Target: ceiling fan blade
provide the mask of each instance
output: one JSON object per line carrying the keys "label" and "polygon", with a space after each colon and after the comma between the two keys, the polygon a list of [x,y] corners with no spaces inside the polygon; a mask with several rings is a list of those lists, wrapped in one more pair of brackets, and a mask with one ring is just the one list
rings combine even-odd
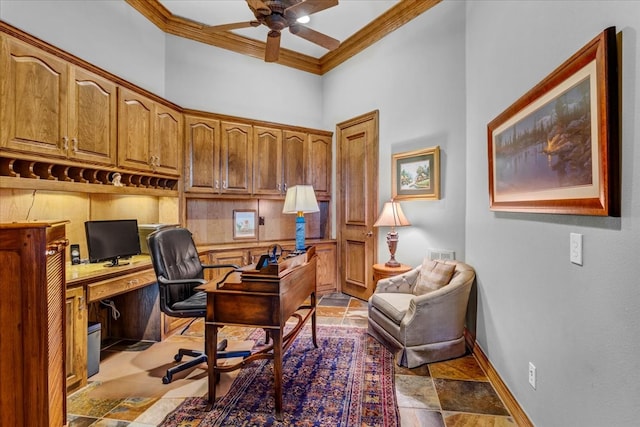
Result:
{"label": "ceiling fan blade", "polygon": [[278,31],[273,30],[268,33],[266,44],[265,57],[265,62],[275,62],[279,59],[280,41],[281,33]]}
{"label": "ceiling fan blade", "polygon": [[338,5],[338,0],[306,0],[299,3],[293,5],[284,10],[284,16],[288,19],[296,19],[303,16],[312,14],[329,8]]}
{"label": "ceiling fan blade", "polygon": [[340,41],[312,29],[308,27],[302,25],[296,24],[289,27],[291,33],[323,47],[331,51],[335,49],[340,45]]}
{"label": "ceiling fan blade", "polygon": [[214,33],[232,30],[237,29],[252,27],[258,27],[261,23],[257,21],[248,21],[246,22],[242,22],[226,24],[211,26],[206,26],[202,29],[208,33]]}
{"label": "ceiling fan blade", "polygon": [[250,8],[254,11],[262,15],[269,15],[271,14],[271,10],[263,1],[259,0],[246,0]]}

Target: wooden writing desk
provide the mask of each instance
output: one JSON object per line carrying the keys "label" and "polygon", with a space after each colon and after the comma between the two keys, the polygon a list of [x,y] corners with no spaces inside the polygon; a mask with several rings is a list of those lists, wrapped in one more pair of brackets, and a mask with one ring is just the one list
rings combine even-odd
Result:
{"label": "wooden writing desk", "polygon": [[[292,343],[310,317],[312,322],[312,340],[316,349],[316,271],[317,257],[313,246],[306,253],[291,259],[291,267],[274,275],[251,275],[246,271],[242,274],[238,272],[233,274],[223,284],[209,283],[201,287],[207,294],[207,308],[205,328],[205,346],[208,359],[208,382],[209,400],[208,411],[213,407],[216,395],[216,384],[219,373],[233,371],[254,360],[261,359],[272,359],[274,364],[275,402],[276,419],[282,420],[282,361],[284,353]],[[239,363],[227,366],[217,366],[217,332],[219,327],[230,325],[265,329],[273,340],[272,345],[249,356]],[[284,330],[286,322],[291,316],[297,319],[295,326],[285,335]],[[310,299],[310,304],[305,305],[306,299]]]}

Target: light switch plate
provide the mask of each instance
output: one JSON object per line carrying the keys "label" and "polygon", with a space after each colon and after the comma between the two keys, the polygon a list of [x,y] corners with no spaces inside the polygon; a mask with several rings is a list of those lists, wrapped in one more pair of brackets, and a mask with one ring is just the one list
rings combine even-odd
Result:
{"label": "light switch plate", "polygon": [[583,250],[582,246],[583,240],[583,235],[576,233],[570,233],[570,261],[575,264],[579,265],[583,265]]}

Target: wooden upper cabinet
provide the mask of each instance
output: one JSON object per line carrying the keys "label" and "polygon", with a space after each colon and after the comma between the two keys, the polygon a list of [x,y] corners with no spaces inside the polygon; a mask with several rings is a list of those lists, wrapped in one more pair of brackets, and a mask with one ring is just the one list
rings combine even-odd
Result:
{"label": "wooden upper cabinet", "polygon": [[270,194],[279,195],[283,193],[282,158],[282,130],[268,127],[254,126],[253,131],[254,143],[253,156],[255,160],[253,166],[253,177],[254,175],[253,190],[253,194]]}
{"label": "wooden upper cabinet", "polygon": [[152,168],[154,172],[169,174],[179,174],[182,169],[182,143],[183,121],[182,114],[174,110],[156,103],[154,116],[155,118],[151,152],[154,157],[152,163]]}
{"label": "wooden upper cabinet", "polygon": [[0,110],[0,146],[7,149],[41,155],[74,159],[85,162],[109,165],[115,164],[116,148],[116,85],[81,68],[70,65],[64,61],[37,48],[5,36],[2,40],[1,67],[2,71],[0,80],[2,99]]}
{"label": "wooden upper cabinet", "polygon": [[323,135],[309,134],[307,144],[306,167],[305,166],[307,183],[312,185],[318,197],[331,197],[331,191],[332,152],[332,137],[328,135]]}
{"label": "wooden upper cabinet", "polygon": [[182,136],[182,121],[181,114],[153,101],[142,95],[121,87],[118,108],[118,163],[119,167],[176,175],[180,173],[180,157]]}
{"label": "wooden upper cabinet", "polygon": [[217,120],[200,118],[186,115],[185,120],[186,167],[185,180],[185,190],[197,192],[219,193],[221,187],[220,182],[220,122]]}
{"label": "wooden upper cabinet", "polygon": [[148,171],[152,170],[151,148],[154,113],[153,112],[154,103],[149,99],[127,89],[120,88],[120,94],[118,112],[119,143],[118,150],[118,162],[119,166]]}
{"label": "wooden upper cabinet", "polygon": [[305,181],[305,145],[307,138],[307,134],[302,132],[297,132],[285,130],[283,141],[283,192],[286,193],[287,188],[300,184],[308,184]]}
{"label": "wooden upper cabinet", "polygon": [[250,194],[252,190],[252,127],[249,125],[222,121],[221,126],[220,153],[221,181],[221,193],[244,194]]}
{"label": "wooden upper cabinet", "polygon": [[69,67],[67,63],[34,47],[8,37],[3,37],[1,50],[0,89],[1,98],[0,107],[0,147],[8,149],[50,156],[65,157],[68,147],[67,125],[68,117],[67,99],[68,95]]}
{"label": "wooden upper cabinet", "polygon": [[287,130],[282,130],[268,127],[254,126],[254,183],[253,194],[284,195],[288,187],[304,184],[305,177],[304,168],[306,133]]}
{"label": "wooden upper cabinet", "polygon": [[69,96],[69,157],[83,161],[111,165],[115,164],[117,145],[117,97],[116,84],[80,68],[74,67],[71,70],[71,82]]}

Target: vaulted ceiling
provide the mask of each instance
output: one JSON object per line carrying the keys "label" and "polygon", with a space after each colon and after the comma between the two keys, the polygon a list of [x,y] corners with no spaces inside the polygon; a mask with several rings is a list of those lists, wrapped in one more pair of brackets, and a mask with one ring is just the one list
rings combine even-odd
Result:
{"label": "vaulted ceiling", "polygon": [[[340,46],[330,51],[288,31],[282,31],[279,56],[276,63],[319,75],[326,73],[437,4],[442,0],[339,0],[339,4],[311,15],[311,21],[304,26],[340,41]],[[256,20],[247,2],[239,0],[125,0],[164,32],[264,60],[268,28],[264,25],[218,32],[212,32],[208,27]],[[282,2],[282,0],[262,0],[267,7]],[[299,0],[289,0],[291,4]]]}

